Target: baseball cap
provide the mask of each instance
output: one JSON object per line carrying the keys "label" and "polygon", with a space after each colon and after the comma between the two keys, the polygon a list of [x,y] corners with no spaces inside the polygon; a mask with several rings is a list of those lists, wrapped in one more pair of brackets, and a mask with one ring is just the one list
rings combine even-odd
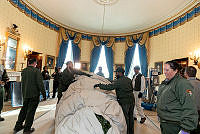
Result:
{"label": "baseball cap", "polygon": [[140,70],[140,67],[139,66],[135,66],[134,69],[136,70]]}

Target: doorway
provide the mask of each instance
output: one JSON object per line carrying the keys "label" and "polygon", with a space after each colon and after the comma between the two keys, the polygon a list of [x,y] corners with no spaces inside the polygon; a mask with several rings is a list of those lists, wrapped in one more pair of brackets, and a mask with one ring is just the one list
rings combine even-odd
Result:
{"label": "doorway", "polygon": [[[32,54],[29,54],[28,57],[27,63],[29,59],[32,58],[36,58],[37,62],[37,66],[35,67],[38,68],[41,72],[42,68],[42,53],[34,52],[33,50]],[[28,66],[28,63],[27,64]]]}

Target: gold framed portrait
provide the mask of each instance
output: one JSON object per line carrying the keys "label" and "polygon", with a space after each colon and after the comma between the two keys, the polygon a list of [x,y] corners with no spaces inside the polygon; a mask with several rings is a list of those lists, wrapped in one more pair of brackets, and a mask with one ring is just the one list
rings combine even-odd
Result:
{"label": "gold framed portrait", "polygon": [[55,63],[55,56],[47,55],[46,56],[46,60],[45,65],[46,65],[48,69],[54,69]]}

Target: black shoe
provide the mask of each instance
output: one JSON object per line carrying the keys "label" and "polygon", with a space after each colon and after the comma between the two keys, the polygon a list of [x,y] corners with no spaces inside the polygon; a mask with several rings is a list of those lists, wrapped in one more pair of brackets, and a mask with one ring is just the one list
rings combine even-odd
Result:
{"label": "black shoe", "polygon": [[136,116],[135,118],[134,116],[134,120],[137,120]]}
{"label": "black shoe", "polygon": [[145,122],[146,118],[144,117],[143,119],[142,117],[140,123],[143,124]]}
{"label": "black shoe", "polygon": [[0,116],[0,121],[4,121],[5,119],[1,117]]}
{"label": "black shoe", "polygon": [[30,130],[22,132],[24,133],[22,134],[30,134],[34,132],[35,130],[35,128],[31,128]]}
{"label": "black shoe", "polygon": [[25,128],[23,127],[25,126],[20,126],[22,127],[15,127],[14,130],[13,134],[15,134]]}

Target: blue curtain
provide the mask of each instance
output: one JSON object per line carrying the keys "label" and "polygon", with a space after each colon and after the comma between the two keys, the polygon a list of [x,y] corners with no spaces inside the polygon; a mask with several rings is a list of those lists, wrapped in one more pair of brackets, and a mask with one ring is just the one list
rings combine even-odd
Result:
{"label": "blue curtain", "polygon": [[136,45],[135,44],[131,47],[128,47],[127,52],[126,50],[125,61],[125,75],[127,76],[129,72],[133,58],[135,50]]}
{"label": "blue curtain", "polygon": [[145,44],[141,45],[137,45],[139,46],[139,55],[141,67],[141,71],[144,76],[147,77],[148,70],[147,57],[146,49]]}
{"label": "blue curtain", "polygon": [[62,67],[64,63],[67,51],[68,45],[69,40],[65,41],[66,40],[62,40],[59,51],[59,53],[57,61],[56,67]]}
{"label": "blue curtain", "polygon": [[68,36],[71,41],[72,45],[73,59],[74,64],[75,63],[80,61],[80,47],[79,49],[78,44],[76,44],[72,41],[75,39],[76,35],[75,33],[73,37],[68,34],[70,33],[67,33]]}
{"label": "blue curtain", "polygon": [[109,73],[109,79],[112,80],[113,80],[113,52],[112,47],[109,47],[105,46],[105,51],[106,61]]}
{"label": "blue curtain", "polygon": [[100,56],[100,54],[102,46],[94,46],[94,47],[91,54],[91,56],[90,60],[91,58],[90,63],[90,72],[94,72],[97,66]]}
{"label": "blue curtain", "polygon": [[74,63],[81,61],[80,60],[80,47],[79,49],[78,44],[74,44],[72,40],[72,45],[73,57]]}

